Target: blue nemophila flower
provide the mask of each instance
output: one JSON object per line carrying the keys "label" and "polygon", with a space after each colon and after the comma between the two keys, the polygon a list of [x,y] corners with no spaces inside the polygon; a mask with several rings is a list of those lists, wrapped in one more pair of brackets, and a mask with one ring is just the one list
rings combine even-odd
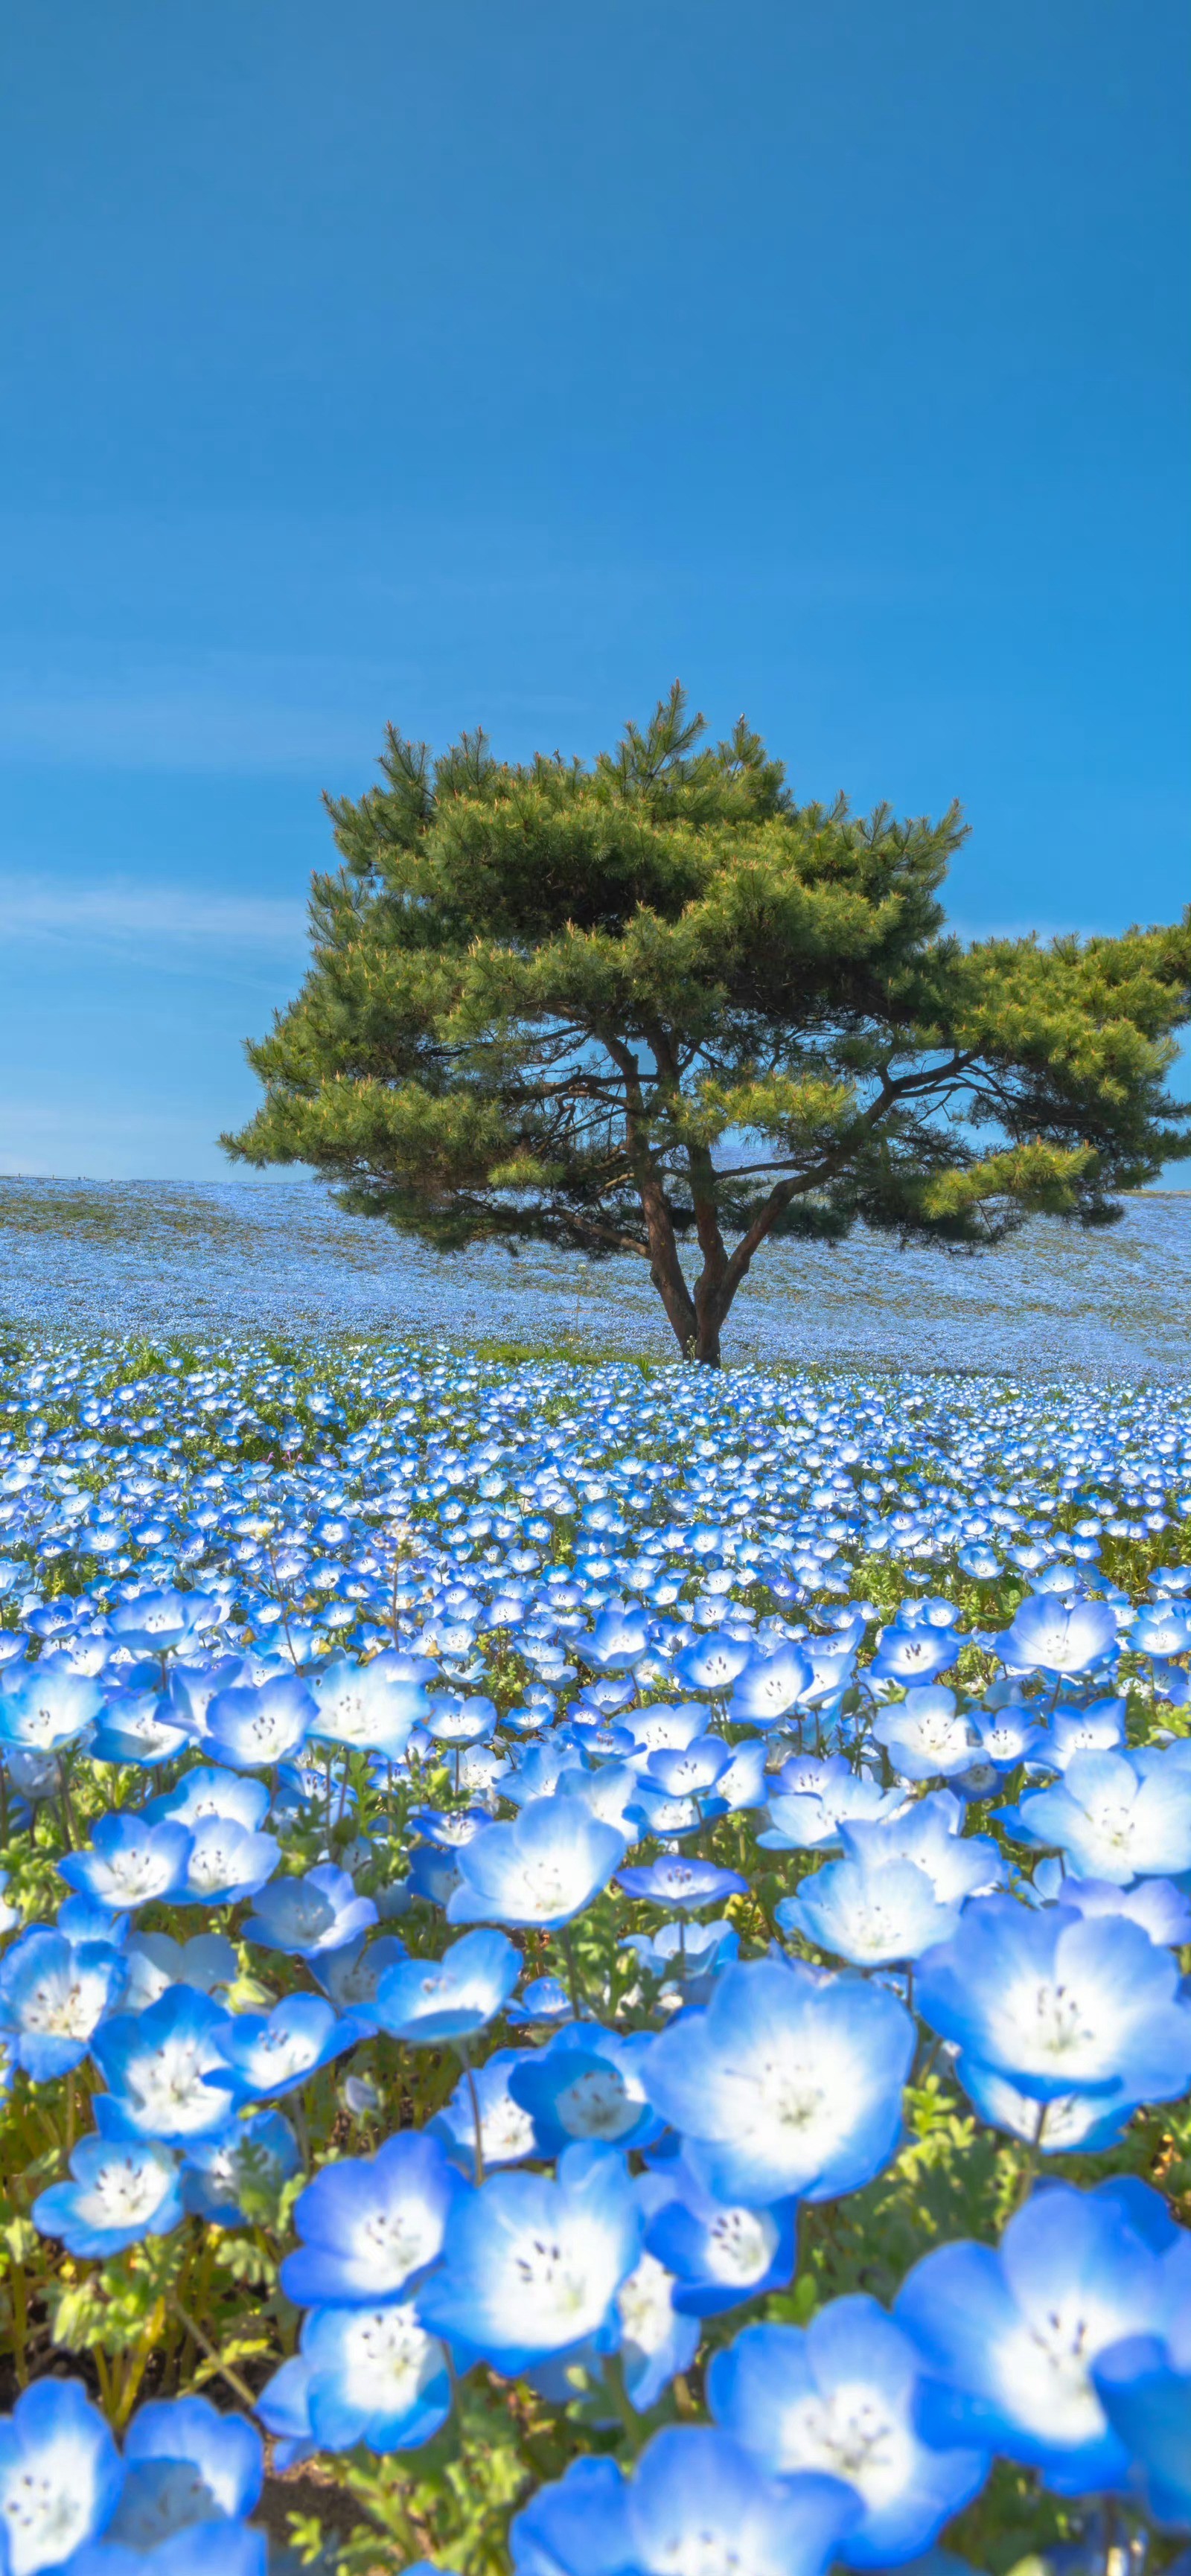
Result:
{"label": "blue nemophila flower", "polygon": [[569,1740],[564,1740],[561,1733],[557,1736],[532,1745],[529,1752],[509,1775],[503,1793],[509,1802],[519,1807],[554,1793],[559,1777],[575,1763],[575,1754]]}
{"label": "blue nemophila flower", "polygon": [[93,2135],[77,2143],[69,2158],[72,2179],[52,2185],[39,2194],[32,2207],[33,2221],[42,2234],[58,2238],[72,2257],[105,2259],[149,2235],[164,2236],[180,2223],[183,2215],[175,2156],[152,2140],[111,2141]]}
{"label": "blue nemophila flower", "polygon": [[460,1883],[447,1902],[449,1922],[493,1922],[553,1930],[573,1920],[605,1886],[625,1854],[626,1838],[612,1826],[594,1818],[576,1799],[551,1797],[530,1800],[513,1822],[492,1824],[457,1855]]}
{"label": "blue nemophila flower", "polygon": [[62,1776],[58,1756],[7,1743],[0,1739],[0,1761],[19,1797],[32,1809],[59,1795]]}
{"label": "blue nemophila flower", "polygon": [[443,2264],[419,2292],[418,2311],[429,2328],[450,2342],[461,2369],[483,2359],[510,2378],[587,2342],[602,2351],[614,2348],[619,2333],[615,2295],[639,2259],[642,2228],[641,2211],[623,2158],[610,2148],[583,2143],[570,2146],[559,2159],[556,2179],[529,2173],[500,2173],[465,2198],[454,2214]]}
{"label": "blue nemophila flower", "polygon": [[642,1811],[641,1786],[636,1770],[627,1762],[607,1762],[594,1771],[577,1768],[564,1770],[558,1777],[554,1794],[561,1798],[574,1798],[597,1820],[611,1825],[623,1838],[631,1839],[639,1829]]}
{"label": "blue nemophila flower", "polygon": [[811,1666],[812,1679],[805,1696],[807,1707],[823,1715],[837,1706],[855,1674],[857,1646],[847,1638],[827,1639],[808,1637],[802,1641],[802,1649]]}
{"label": "blue nemophila flower", "polygon": [[[620,2360],[626,2394],[637,2413],[647,2413],[655,2406],[676,2375],[689,2367],[697,2352],[700,2339],[699,2321],[675,2306],[673,2278],[656,2256],[645,2250],[617,2293],[616,2306],[620,2332]],[[637,2192],[648,2212],[650,2175],[638,2178]]]}
{"label": "blue nemophila flower", "polygon": [[392,1670],[406,1659],[383,1653],[360,1665],[340,1658],[324,1667],[310,1684],[316,1712],[307,1722],[312,1739],[349,1749],[377,1751],[393,1762],[403,1758],[414,1723],[425,1718],[429,1704],[422,1682]]}
{"label": "blue nemophila flower", "polygon": [[1191,1608],[1168,1599],[1142,1605],[1129,1631],[1129,1642],[1134,1649],[1160,1659],[1175,1657],[1191,1651]]}
{"label": "blue nemophila flower", "polygon": [[598,2139],[627,2150],[649,2144],[662,2126],[643,2089],[640,2063],[652,2044],[648,2033],[621,2034],[590,2021],[570,2022],[541,2049],[520,2056],[509,2077],[513,2099],[531,2115],[541,2154],[552,2158],[574,2139]]}
{"label": "blue nemophila flower", "polygon": [[315,1710],[309,1690],[294,1676],[276,1676],[255,1687],[236,1686],[220,1692],[210,1701],[205,1714],[205,1740],[219,1761],[244,1770],[268,1768],[292,1759],[302,1748]]}
{"label": "blue nemophila flower", "polygon": [[471,1840],[492,1821],[490,1814],[482,1808],[472,1808],[450,1812],[429,1808],[418,1808],[411,1811],[408,1819],[409,1827],[438,1849],[453,1852]]}
{"label": "blue nemophila flower", "polygon": [[645,1778],[659,1786],[669,1797],[706,1799],[732,1763],[732,1748],[720,1737],[706,1732],[685,1748],[661,1748],[648,1756]]}
{"label": "blue nemophila flower", "polygon": [[778,1725],[807,1696],[813,1681],[813,1668],[807,1656],[793,1643],[782,1643],[771,1656],[757,1654],[743,1665],[736,1680],[729,1711],[734,1721],[767,1728]]}
{"label": "blue nemophila flower", "polygon": [[472,1748],[485,1743],[495,1730],[497,1719],[495,1704],[483,1694],[462,1699],[453,1693],[437,1693],[428,1700],[425,1732],[436,1746],[448,1749]]}
{"label": "blue nemophila flower", "polygon": [[257,2395],[255,2410],[258,2419],[271,2436],[273,2465],[282,2473],[310,2457],[315,2448],[308,2407],[309,2367],[299,2351],[282,2364]]}
{"label": "blue nemophila flower", "polygon": [[338,1948],[378,1922],[377,1907],[371,1898],[357,1896],[351,1877],[333,1864],[324,1862],[300,1877],[276,1878],[261,1890],[255,1911],[244,1927],[244,1938],[257,1946],[308,1959]]}
{"label": "blue nemophila flower", "polygon": [[1091,2374],[1102,2352],[1130,2337],[1161,2331],[1170,2291],[1164,2259],[1177,2233],[1158,2195],[1137,2182],[1109,2183],[1086,2195],[1063,2184],[1043,2184],[1010,2222],[998,2250],[964,2241],[937,2248],[912,2270],[895,2304],[895,2318],[920,2349],[925,2382],[919,2401],[919,2425],[929,2443],[979,2443],[1035,2470],[1059,2494],[1078,2496],[1126,2485],[1129,2451],[1110,2425]]}
{"label": "blue nemophila flower", "polygon": [[908,1690],[914,1685],[930,1685],[937,1675],[955,1661],[958,1650],[957,1642],[948,1630],[941,1630],[928,1624],[904,1626],[895,1621],[883,1631],[867,1676],[870,1681],[895,1681]]}
{"label": "blue nemophila flower", "polygon": [[797,1893],[779,1902],[775,1918],[784,1935],[798,1935],[857,1966],[870,1968],[918,1958],[926,1949],[946,1939],[959,1925],[959,1908],[941,1903],[928,1873],[911,1861],[865,1851],[822,1867],[803,1881]]}
{"label": "blue nemophila flower", "polygon": [[250,1831],[238,1822],[211,1816],[191,1826],[191,1846],[182,1883],[173,1893],[175,1903],[229,1905],[258,1895],[277,1868],[282,1852],[274,1835]]}
{"label": "blue nemophila flower", "polygon": [[678,2311],[697,2317],[719,2314],[762,2293],[789,2284],[796,2265],[797,2202],[792,2199],[776,2201],[768,2209],[726,2205],[704,2190],[681,2156],[658,2168],[668,2187],[668,2196],[659,2200],[647,2223],[646,2245],[674,2277],[673,2299]]}
{"label": "blue nemophila flower", "polygon": [[39,2576],[39,2571],[59,2569],[106,2528],[118,2502],[124,2474],[114,2440],[101,2414],[89,2401],[79,2381],[45,2377],[22,2392],[11,2415],[0,2417],[0,2531],[3,2535],[6,2576]]}
{"label": "blue nemophila flower", "polygon": [[243,1656],[228,1654],[200,1664],[175,1663],[169,1674],[169,1695],[177,1721],[196,1742],[204,1742],[206,1735],[206,1713],[213,1699],[221,1692],[250,1680],[249,1665]]}
{"label": "blue nemophila flower", "polygon": [[151,1800],[143,1811],[147,1819],[155,1822],[168,1817],[194,1831],[199,1825],[214,1820],[237,1824],[252,1833],[263,1827],[270,1801],[267,1782],[213,1765],[203,1765],[186,1772],[174,1787]]}
{"label": "blue nemophila flower", "polygon": [[410,1896],[443,1908],[461,1883],[457,1864],[448,1850],[422,1843],[411,1851],[406,1885]]}
{"label": "blue nemophila flower", "polygon": [[926,2022],[959,2050],[957,2071],[965,2085],[977,2067],[1002,2075],[1043,2106],[1051,2099],[1082,2092],[1124,2109],[1146,2100],[1170,2100],[1191,2084],[1191,2005],[1179,1999],[1179,1970],[1170,1952],[1153,1944],[1141,1927],[1116,1915],[1086,1918],[1057,1907],[1035,1910],[996,1895],[969,1905],[953,1938],[918,1962],[918,2006]]}
{"label": "blue nemophila flower", "polygon": [[189,2464],[151,2461],[127,2473],[118,2511],[103,2540],[85,2547],[71,2563],[71,2576],[208,2576],[213,2548],[217,2548],[222,2576],[266,2576],[267,2534],[247,2523],[229,2520],[214,2513],[197,2473]]}
{"label": "blue nemophila flower", "polygon": [[0,2028],[17,2061],[37,2083],[65,2074],[81,2062],[102,2019],[120,2000],[126,1970],[118,1952],[109,1942],[73,1942],[59,1931],[36,1925],[18,1937],[0,1963]]}
{"label": "blue nemophila flower", "polygon": [[599,1619],[591,1635],[576,1638],[575,1645],[584,1662],[606,1672],[623,1672],[640,1662],[649,1649],[649,1629],[645,1613],[633,1610],[624,1611],[609,1607]]}
{"label": "blue nemophila flower", "polygon": [[384,1933],[374,1938],[361,1933],[335,1950],[318,1954],[309,1963],[312,1973],[339,2013],[350,2012],[375,2028],[374,2006],[381,1976],[408,1955],[404,1941],[394,1933]]}
{"label": "blue nemophila flower", "polygon": [[126,1951],[130,1917],[100,1900],[82,1892],[67,1896],[58,1907],[55,1919],[58,1930],[76,1945],[84,1941],[102,1941]]}
{"label": "blue nemophila flower", "polygon": [[[193,2495],[200,2487],[213,2510],[230,2521],[250,2515],[260,2500],[264,2475],[263,2448],[255,2428],[241,2414],[220,2412],[203,2396],[188,2395],[173,2400],[152,2401],[139,2407],[128,2428],[124,2442],[125,2462],[131,2469],[152,2462],[188,2466],[195,2474]],[[113,2539],[119,2536],[119,2525],[108,2534]],[[125,2516],[121,2499],[120,2522]]]}
{"label": "blue nemophila flower", "polygon": [[181,2186],[185,2209],[228,2228],[247,2221],[246,2201],[274,2201],[282,2186],[298,2169],[300,2160],[297,2140],[287,2120],[279,2112],[261,2111],[206,2140],[191,2140],[183,2162]]}
{"label": "blue nemophila flower", "polygon": [[682,1913],[748,1891],[748,1882],[737,1873],[703,1859],[665,1856],[651,1864],[618,1869],[616,1882],[627,1895]]}
{"label": "blue nemophila flower", "polygon": [[723,2570],[740,2570],[740,2576],[822,2576],[859,2512],[854,2492],[837,2480],[809,2474],[778,2483],[763,2476],[746,2453],[716,2427],[686,2426],[665,2428],[644,2448],[628,2480],[613,2460],[579,2458],[558,2483],[544,2487],[514,2519],[510,2531],[514,2576],[654,2576],[716,2576]]}
{"label": "blue nemophila flower", "polygon": [[963,2066],[963,2083],[973,2106],[988,2126],[998,2128],[1047,2156],[1099,2150],[1118,2141],[1138,2105],[1118,2094],[1107,2095],[1075,2090],[1048,2099],[1045,2104],[1001,2072],[970,2059]]}
{"label": "blue nemophila flower", "polygon": [[[497,2050],[473,2072],[466,2071],[429,2129],[464,2173],[481,2178],[485,2169],[513,2164],[543,2152],[532,2117],[510,2089],[510,2079],[525,2057],[521,2050]],[[477,2107],[480,2137],[477,2145]]]}
{"label": "blue nemophila flower", "polygon": [[996,1771],[1011,1771],[1024,1762],[1047,1758],[1051,1742],[1046,1728],[1037,1722],[1036,1712],[1024,1703],[1007,1702],[993,1705],[990,1699],[984,1706],[971,1708],[967,1714],[979,1737],[979,1759],[992,1764]]}
{"label": "blue nemophila flower", "polygon": [[643,1784],[639,1796],[640,1824],[638,1839],[650,1837],[672,1844],[689,1834],[697,1832],[704,1820],[703,1812],[696,1800],[669,1797],[659,1789],[656,1793]]}
{"label": "blue nemophila flower", "polygon": [[961,1571],[979,1581],[993,1581],[1000,1574],[1001,1562],[995,1549],[985,1543],[976,1541],[962,1547],[957,1552],[957,1563]]}
{"label": "blue nemophila flower", "polygon": [[507,2006],[507,2019],[514,2025],[550,2025],[571,2018],[573,2007],[565,1987],[555,1976],[549,1974],[529,1980],[518,1997]]}
{"label": "blue nemophila flower", "polygon": [[708,1711],[703,1701],[688,1702],[673,1704],[659,1703],[625,1711],[620,1724],[631,1740],[632,1750],[626,1757],[637,1771],[645,1772],[652,1752],[665,1748],[681,1749],[690,1745],[706,1731]]}
{"label": "blue nemophila flower", "polygon": [[523,1968],[520,1954],[503,1933],[495,1930],[478,1930],[453,1943],[438,1961],[406,1957],[387,1969],[377,1985],[374,2010],[379,2026],[397,2038],[431,2045],[473,2036],[501,2012]]}
{"label": "blue nemophila flower", "polygon": [[1013,1622],[998,1641],[998,1650],[1011,1669],[1067,1676],[1082,1674],[1101,1661],[1117,1644],[1117,1622],[1108,1602],[1088,1600],[1065,1601],[1050,1592],[1027,1597],[1019,1606]]}
{"label": "blue nemophila flower", "polygon": [[632,1951],[645,1971],[671,1987],[680,1986],[687,2000],[706,2001],[716,1972],[739,1954],[739,1933],[726,1917],[699,1924],[680,1913],[678,1920],[661,1925],[653,1934],[632,1934],[619,1946]]}
{"label": "blue nemophila flower", "polygon": [[264,2576],[265,2534],[249,2528],[242,2518],[258,2501],[264,2479],[260,2437],[242,2416],[222,2416],[202,2397],[185,2397],[142,2406],[129,2427],[125,2445],[126,2474],[120,2500],[102,2543],[85,2549],[74,2563],[76,2576],[146,2576],[199,2576],[215,2551],[230,2576]]}
{"label": "blue nemophila flower", "polygon": [[373,2306],[325,2306],[310,2311],[304,2321],[299,2354],[283,2365],[261,2393],[257,2410],[267,2429],[283,2438],[287,2459],[313,2445],[332,2451],[350,2450],[360,2443],[381,2454],[420,2447],[434,2436],[451,2412],[451,2385],[442,2344],[424,2330],[413,2304],[394,2302]]}
{"label": "blue nemophila flower", "polygon": [[922,2360],[915,2344],[868,2295],[855,2295],[828,2302],[805,2331],[781,2324],[752,2324],[712,2360],[708,2383],[711,2412],[771,2476],[782,2478],[813,2470],[843,2480],[857,2492],[863,2516],[840,2540],[842,2562],[858,2570],[898,2565],[932,2545],[946,2521],[968,2503],[983,2484],[990,2464],[987,2447],[929,2447],[916,2433],[915,2408]]}
{"label": "blue nemophila flower", "polygon": [[896,1813],[905,1803],[904,1789],[885,1789],[875,1775],[867,1770],[854,1771],[844,1756],[835,1755],[824,1760],[807,1757],[783,1765],[768,1799],[769,1828],[757,1837],[762,1848],[825,1850],[840,1844],[842,1822],[858,1820],[876,1821]]}
{"label": "blue nemophila flower", "polygon": [[134,1813],[122,1812],[101,1817],[94,1827],[91,1847],[67,1854],[59,1862],[60,1875],[70,1884],[115,1909],[130,1909],[173,1894],[184,1878],[192,1847],[192,1837],[185,1827],[169,1819],[154,1824]]}
{"label": "blue nemophila flower", "polygon": [[752,1644],[719,1629],[708,1633],[682,1648],[674,1664],[679,1677],[692,1689],[717,1695],[726,1694],[752,1659]]}
{"label": "blue nemophila flower", "polygon": [[0,1676],[0,1744],[44,1754],[58,1753],[81,1738],[103,1711],[103,1694],[94,1678],[69,1671],[60,1661],[43,1658],[35,1664],[10,1664]]}
{"label": "blue nemophila flower", "polygon": [[302,2087],[308,2078],[368,2034],[372,2026],[349,2015],[340,2019],[324,1996],[296,1994],[286,1997],[267,2014],[241,2013],[234,2016],[219,2037],[221,2064],[211,2079],[223,2089],[230,2084],[236,2103],[276,2098]]}
{"label": "blue nemophila flower", "polygon": [[1139,1924],[1155,1944],[1178,1947],[1191,1942],[1191,1901],[1184,1889],[1163,1878],[1144,1878],[1127,1888],[1110,1881],[1078,1878],[1064,1873],[1058,1860],[1042,1859],[1034,1868],[1032,1892],[1039,1901],[1057,1903],[1084,1916],[1119,1915]]}
{"label": "blue nemophila flower", "polygon": [[1160,2525],[1185,2531],[1191,2524],[1191,2285],[1184,2280],[1182,2297],[1164,2335],[1135,2335],[1101,2352],[1091,2372],[1095,2390],[1114,2434],[1130,2455],[1130,2487],[1140,2494],[1147,2510]]}
{"label": "blue nemophila flower", "polygon": [[1004,1883],[1007,1867],[991,1836],[964,1834],[964,1802],[951,1790],[942,1788],[903,1806],[897,1814],[884,1820],[848,1819],[841,1826],[841,1838],[848,1857],[867,1863],[895,1858],[914,1863],[930,1880],[941,1904],[958,1905],[973,1895],[992,1892]]}
{"label": "blue nemophila flower", "polygon": [[967,1769],[981,1750],[980,1736],[966,1713],[959,1711],[953,1691],[937,1685],[909,1688],[903,1700],[885,1705],[872,1720],[872,1734],[886,1749],[893,1769],[901,1779],[917,1782],[940,1776],[956,1776]]}
{"label": "blue nemophila flower", "polygon": [[[114,2138],[145,2137],[184,2147],[194,2138],[211,2137],[226,2127],[235,2107],[235,2096],[222,2054],[222,2041],[233,2017],[205,1994],[180,1986],[171,1988],[140,2015],[118,2013],[95,2031],[90,2051],[108,2086],[107,2094],[95,2098],[95,2119],[103,2135]],[[204,2082],[209,2073],[217,2077],[214,2085]]]}
{"label": "blue nemophila flower", "polygon": [[1066,1852],[1077,1872],[1126,1885],[1138,1875],[1178,1875],[1191,1869],[1191,1765],[1165,1760],[1160,1752],[1082,1752],[1071,1757],[1061,1781],[1024,1797],[1017,1808],[1006,1811],[1005,1820],[1017,1838]]}
{"label": "blue nemophila flower", "polygon": [[1074,1757],[1082,1753],[1114,1751],[1125,1748],[1127,1701],[1119,1697],[1106,1697],[1079,1709],[1060,1705],[1051,1721],[1046,1738],[1046,1761],[1049,1766],[1064,1772]]}
{"label": "blue nemophila flower", "polygon": [[108,1698],[102,1719],[88,1748],[94,1761],[112,1764],[130,1764],[150,1770],[168,1761],[187,1745],[187,1732],[177,1721],[168,1694],[158,1688],[118,1692]]}
{"label": "blue nemophila flower", "polygon": [[741,1812],[764,1807],[766,1800],[766,1748],[763,1740],[751,1739],[731,1748],[731,1758],[717,1780],[712,1794],[702,1801],[706,1815],[714,1818],[725,1812]]}
{"label": "blue nemophila flower", "polygon": [[165,1934],[140,1931],[131,1934],[122,1952],[127,1979],[119,2001],[122,2012],[143,2012],[172,1985],[186,1985],[206,1994],[216,1994],[234,1985],[239,1974],[236,1950],[224,1934],[199,1933],[183,1943]]}
{"label": "blue nemophila flower", "polygon": [[180,1647],[196,1636],[218,1625],[220,1607],[212,1596],[199,1592],[182,1593],[176,1590],[146,1590],[116,1604],[109,1614],[108,1624],[113,1638],[139,1655],[158,1655]]}
{"label": "blue nemophila flower", "polygon": [[800,1964],[767,1960],[730,1966],[718,1978],[707,2010],[687,2012],[656,2039],[643,2076],[651,2100],[683,2137],[686,2159],[704,2187],[723,2201],[761,2207],[791,2196],[820,2199],[858,2188],[879,2172],[896,2147],[901,2125],[901,2100],[916,2045],[913,2021],[893,1993],[852,1976],[823,1977]]}
{"label": "blue nemophila flower", "polygon": [[300,2195],[294,2207],[294,2222],[301,2243],[282,2265],[282,2288],[298,2306],[371,2306],[414,2289],[441,2253],[450,2216],[464,2186],[437,2139],[423,2132],[391,2137],[373,2157],[344,2159],[323,2167]]}

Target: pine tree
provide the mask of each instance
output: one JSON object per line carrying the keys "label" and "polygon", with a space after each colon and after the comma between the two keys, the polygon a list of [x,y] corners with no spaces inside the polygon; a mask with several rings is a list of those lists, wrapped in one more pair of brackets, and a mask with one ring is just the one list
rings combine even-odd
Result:
{"label": "pine tree", "polygon": [[1121,1213],[1111,1194],[1138,1188],[1191,1146],[1188,1111],[1165,1091],[1178,1027],[1191,1018],[1191,922],[1112,937],[959,941],[945,932],[939,891],[963,830],[956,806],[935,822],[794,803],[778,764],[744,722],[712,749],[677,684],[649,723],[588,767],[558,755],[506,766],[477,731],[438,758],[389,729],[381,787],[329,805],[343,867],[312,882],[312,966],[299,996],[249,1054],[267,1098],[228,1152],[253,1164],[302,1161],[339,1185],[343,1202],[447,1249],[482,1239],[560,1243],[592,1258],[630,1252],[643,1257],[683,1353],[714,1365],[733,1298],[767,1237],[844,1236],[858,1219],[908,1240],[972,1249],[994,1244],[1039,1210],[1092,1226]]}

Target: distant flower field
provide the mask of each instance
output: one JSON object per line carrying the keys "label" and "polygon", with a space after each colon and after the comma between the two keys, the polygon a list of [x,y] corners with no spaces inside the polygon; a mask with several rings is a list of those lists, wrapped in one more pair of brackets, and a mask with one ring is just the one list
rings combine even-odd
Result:
{"label": "distant flower field", "polygon": [[1191,1389],[877,1368],[715,1374],[633,1362],[478,1358],[431,1340],[283,1341],[260,1322],[252,1337],[118,1338],[12,1328],[0,1368],[0,2314],[0,2576],[234,2576],[426,2566],[480,2576],[825,2576],[828,2569],[1164,2571],[1187,2549],[1191,2501]]}
{"label": "distant flower field", "polygon": [[[445,1258],[377,1222],[347,1217],[313,1181],[79,1184],[0,1179],[0,1323],[79,1331],[234,1332],[429,1332],[472,1343],[484,1339],[671,1357],[674,1347],[643,1262],[625,1256],[592,1266],[568,1254],[530,1246],[515,1261],[499,1246]],[[724,1343],[728,1361],[974,1368],[1136,1379],[1186,1376],[1191,1345],[1191,1191],[1132,1199],[1119,1226],[1087,1232],[1044,1219],[989,1257],[898,1248],[859,1229],[847,1245],[766,1245],[734,1309]]]}

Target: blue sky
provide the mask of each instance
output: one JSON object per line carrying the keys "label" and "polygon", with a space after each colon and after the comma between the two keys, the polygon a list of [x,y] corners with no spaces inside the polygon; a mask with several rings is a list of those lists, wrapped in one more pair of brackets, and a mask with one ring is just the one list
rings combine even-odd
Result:
{"label": "blue sky", "polygon": [[963,928],[1107,929],[1175,915],[1191,889],[1188,568],[1188,21],[1180,0],[999,0],[565,0],[102,0],[21,1],[9,26],[2,160],[8,264],[0,439],[0,925],[9,972],[0,1041],[0,1170],[119,1176],[219,1176],[218,1130],[249,1112],[255,1091],[239,1051],[301,975],[305,881],[330,850],[318,792],[364,786],[387,718],[438,743],[480,721],[505,751],[597,750],[679,673],[717,728],[744,708],[786,760],[798,792],[933,811],[958,794],[974,827],[951,887]]}

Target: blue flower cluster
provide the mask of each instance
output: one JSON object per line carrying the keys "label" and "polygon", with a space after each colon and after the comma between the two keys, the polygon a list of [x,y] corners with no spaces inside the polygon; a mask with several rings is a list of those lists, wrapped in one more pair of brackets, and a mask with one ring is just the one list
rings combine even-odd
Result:
{"label": "blue flower cluster", "polygon": [[[449,2463],[466,2434],[470,2390],[516,2384],[536,2432],[502,2505],[517,2576],[665,2576],[903,2567],[988,2493],[998,2461],[1090,2532],[1101,2513],[1173,2534],[1191,2528],[1191,2231],[1179,2157],[1191,2153],[1191,1405],[1169,1393],[487,1364],[418,1348],[327,1357],[55,1347],[9,1366],[0,1407],[0,2047],[14,2172],[13,2224],[45,2252],[44,2328],[24,2290],[23,2380],[0,2425],[0,2576],[193,2576],[217,2525],[234,2576],[260,2576],[262,2446],[245,2413],[156,2392],[140,2404],[103,2320],[152,2275],[139,2372],[155,2392],[189,2370],[251,2405],[280,2474],[310,2458]],[[989,2180],[958,2226],[931,2213],[880,2298],[831,2274],[841,2228],[877,2231],[881,2196],[946,2123]],[[253,2338],[209,2330],[193,2307],[218,2271],[268,2292]],[[61,2352],[96,2354],[97,2408]]]}

